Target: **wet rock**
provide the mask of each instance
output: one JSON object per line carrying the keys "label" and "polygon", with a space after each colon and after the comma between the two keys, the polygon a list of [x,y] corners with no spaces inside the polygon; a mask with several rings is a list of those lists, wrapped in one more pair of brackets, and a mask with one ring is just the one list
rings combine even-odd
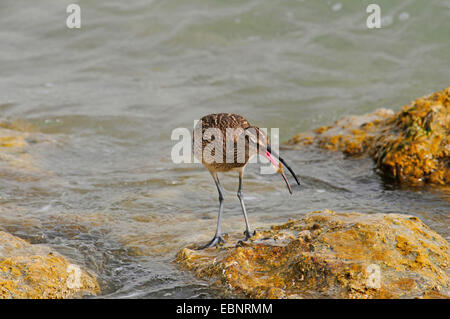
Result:
{"label": "wet rock", "polygon": [[37,132],[35,128],[30,124],[24,121],[8,121],[0,120],[0,176],[8,176],[17,172],[30,173],[41,172],[41,170],[38,166],[30,151],[33,144],[54,144],[57,142],[45,134]]}
{"label": "wet rock", "polygon": [[183,268],[194,272],[197,277],[210,280],[230,293],[255,298],[315,298],[319,297],[344,298],[406,298],[442,296],[449,297],[449,244],[440,236],[420,221],[417,217],[399,214],[378,214],[338,213],[328,210],[313,212],[300,219],[258,230],[254,236],[240,248],[235,246],[236,241],[231,240],[222,247],[198,250],[193,246],[185,248],[177,254],[176,261]]}
{"label": "wet rock", "polygon": [[287,142],[291,145],[313,145],[330,150],[339,150],[350,156],[369,156],[373,158],[379,168],[385,173],[403,183],[415,185],[421,185],[427,183],[438,185],[450,185],[450,87],[442,91],[434,93],[429,96],[420,98],[414,101],[395,114],[391,110],[382,109],[370,114],[359,116],[347,116],[337,121],[332,125],[319,128],[312,132],[299,134]]}
{"label": "wet rock", "polygon": [[12,130],[8,128],[4,128],[0,124],[0,164],[6,164],[6,168],[11,168],[31,170],[35,169],[33,162],[30,158],[26,151],[28,144],[27,140],[28,134],[23,132],[17,131]]}
{"label": "wet rock", "polygon": [[43,245],[32,245],[23,240],[0,230],[0,298],[70,298],[81,297],[88,294],[93,295],[99,293],[100,289],[97,280],[94,275],[74,264],[48,247]]}

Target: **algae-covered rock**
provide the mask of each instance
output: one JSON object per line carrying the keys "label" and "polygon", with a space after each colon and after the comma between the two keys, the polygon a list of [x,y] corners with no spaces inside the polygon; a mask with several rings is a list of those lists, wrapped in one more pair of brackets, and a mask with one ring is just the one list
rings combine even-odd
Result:
{"label": "algae-covered rock", "polygon": [[0,231],[0,298],[74,298],[89,294],[97,294],[100,290],[99,285],[95,276],[53,251],[49,247],[42,245],[32,245],[23,240],[5,232]]}
{"label": "algae-covered rock", "polygon": [[6,121],[0,120],[0,176],[5,175],[7,170],[18,171],[26,173],[36,172],[40,172],[41,170],[38,166],[30,151],[32,145],[49,143],[54,144],[55,142],[52,138],[44,134],[37,132],[35,128],[30,124],[24,121],[19,120],[13,121]]}
{"label": "algae-covered rock", "polygon": [[450,87],[443,91],[418,99],[395,114],[389,110],[382,109],[370,114],[362,116],[349,116],[337,121],[332,125],[319,128],[312,132],[299,134],[287,142],[292,145],[316,145],[321,148],[341,151],[348,155],[354,156],[367,155],[373,158],[379,168],[384,172],[403,183],[418,185],[427,183],[439,185],[450,185]]}
{"label": "algae-covered rock", "polygon": [[5,128],[0,125],[0,164],[6,164],[7,168],[23,169],[30,170],[35,170],[35,166],[29,155],[26,151],[29,145],[28,140],[27,142],[28,133],[12,130],[8,128]]}
{"label": "algae-covered rock", "polygon": [[185,248],[177,254],[176,260],[183,268],[194,272],[198,278],[211,279],[229,292],[253,298],[315,298],[319,297],[338,298],[401,298],[449,296],[449,246],[446,240],[422,223],[417,217],[399,214],[378,214],[338,213],[326,210],[310,213],[301,219],[259,230],[248,242],[239,247],[235,246],[236,241],[231,240],[221,248],[198,250],[192,247]]}

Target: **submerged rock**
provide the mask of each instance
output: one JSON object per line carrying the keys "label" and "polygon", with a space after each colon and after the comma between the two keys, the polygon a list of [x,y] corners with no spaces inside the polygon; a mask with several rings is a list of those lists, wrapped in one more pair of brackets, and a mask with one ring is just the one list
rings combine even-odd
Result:
{"label": "submerged rock", "polygon": [[10,168],[30,170],[34,170],[36,169],[34,164],[26,150],[29,146],[27,139],[29,135],[27,133],[10,129],[5,127],[4,125],[0,125],[0,164],[6,164],[5,167]]}
{"label": "submerged rock", "polygon": [[235,247],[235,241],[231,240],[220,248],[197,250],[193,247],[184,248],[177,255],[176,260],[183,268],[194,272],[197,277],[212,280],[228,292],[253,298],[386,298],[449,297],[449,244],[440,236],[420,221],[417,217],[399,214],[380,214],[336,213],[329,210],[313,212],[298,220],[291,220],[284,224],[258,230],[254,236],[241,247]]}
{"label": "submerged rock", "polygon": [[42,171],[31,154],[31,147],[35,144],[55,144],[55,142],[50,136],[37,132],[35,128],[30,124],[24,121],[19,120],[13,121],[8,121],[0,120],[0,175],[3,176],[8,175],[8,171],[14,172],[29,173],[41,172]]}
{"label": "submerged rock", "polygon": [[348,155],[355,156],[367,155],[373,158],[379,169],[403,183],[418,185],[427,183],[441,185],[450,185],[450,87],[443,91],[418,99],[395,114],[391,110],[382,109],[370,114],[361,116],[348,116],[336,121],[332,126],[325,126],[308,133],[302,133],[289,140],[287,144],[296,145],[315,145],[321,148],[341,151]]}
{"label": "submerged rock", "polygon": [[88,294],[93,295],[99,293],[100,289],[96,277],[77,265],[71,263],[65,258],[55,252],[51,251],[49,247],[42,245],[32,245],[23,240],[5,232],[0,231],[0,299],[5,298],[71,298],[80,297]]}

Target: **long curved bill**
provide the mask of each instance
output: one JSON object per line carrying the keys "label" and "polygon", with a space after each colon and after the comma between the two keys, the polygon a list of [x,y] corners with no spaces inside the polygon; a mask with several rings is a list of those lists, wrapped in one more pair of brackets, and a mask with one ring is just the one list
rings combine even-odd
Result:
{"label": "long curved bill", "polygon": [[284,173],[281,162],[277,162],[276,160],[269,151],[268,149],[264,151],[261,151],[262,155],[263,155],[277,168],[277,172],[281,174],[285,182],[290,193],[291,194],[293,193],[289,183]]}
{"label": "long curved bill", "polygon": [[286,162],[284,159],[279,156],[276,152],[272,151],[270,145],[267,145],[267,151],[279,159],[279,160],[289,171],[292,175],[296,181],[299,186],[300,184],[300,182],[297,176],[293,170],[291,168]]}

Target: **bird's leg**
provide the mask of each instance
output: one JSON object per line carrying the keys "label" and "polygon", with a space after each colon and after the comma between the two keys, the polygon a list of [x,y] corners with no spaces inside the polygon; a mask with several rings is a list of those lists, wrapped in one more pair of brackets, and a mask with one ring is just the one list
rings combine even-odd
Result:
{"label": "bird's leg", "polygon": [[240,242],[248,240],[252,235],[250,231],[250,229],[248,219],[244,202],[244,199],[242,191],[242,184],[243,174],[243,170],[240,170],[239,173],[239,186],[238,190],[237,195],[239,199],[244,217],[246,226],[246,229],[244,233],[245,234],[245,238],[242,240]]}
{"label": "bird's leg", "polygon": [[224,196],[224,192],[219,180],[219,179],[216,173],[212,173],[219,195],[219,209],[217,225],[216,231],[215,235],[212,240],[202,247],[199,249],[203,249],[207,248],[212,247],[225,242],[225,241],[222,236],[221,227],[221,223],[223,208]]}

